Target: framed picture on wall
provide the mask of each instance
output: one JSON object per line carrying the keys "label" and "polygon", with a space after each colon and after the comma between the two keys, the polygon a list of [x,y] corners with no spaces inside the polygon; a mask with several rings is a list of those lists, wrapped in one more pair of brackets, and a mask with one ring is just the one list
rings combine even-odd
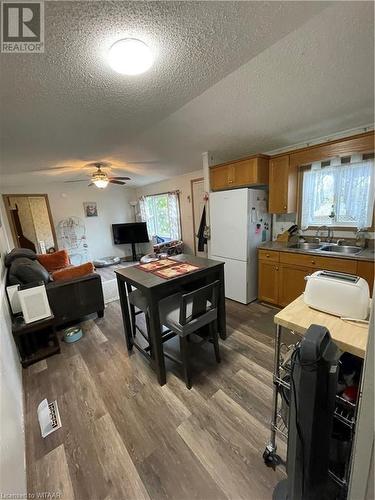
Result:
{"label": "framed picture on wall", "polygon": [[83,202],[84,212],[86,217],[98,217],[97,204],[96,202]]}

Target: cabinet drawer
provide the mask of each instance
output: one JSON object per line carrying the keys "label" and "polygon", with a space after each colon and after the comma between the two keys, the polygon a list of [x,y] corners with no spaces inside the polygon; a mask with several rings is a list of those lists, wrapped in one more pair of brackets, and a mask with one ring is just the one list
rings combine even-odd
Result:
{"label": "cabinet drawer", "polygon": [[258,255],[260,260],[266,260],[274,262],[279,262],[280,253],[276,251],[267,250],[263,249],[259,249],[259,251]]}
{"label": "cabinet drawer", "polygon": [[315,270],[323,269],[347,273],[352,274],[356,274],[357,270],[357,261],[338,258],[334,258],[312,255],[281,252],[280,257],[280,262],[288,264],[292,264],[300,266],[309,267]]}

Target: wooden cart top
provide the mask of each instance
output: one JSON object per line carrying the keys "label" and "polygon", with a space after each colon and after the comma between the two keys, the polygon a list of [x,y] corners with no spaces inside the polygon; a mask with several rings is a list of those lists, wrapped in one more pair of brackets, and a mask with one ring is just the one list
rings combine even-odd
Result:
{"label": "wooden cart top", "polygon": [[338,317],[312,309],[304,303],[303,295],[301,295],[287,306],[276,314],[274,318],[274,323],[303,335],[311,324],[316,324],[324,326],[329,330],[332,338],[341,350],[355,355],[363,359],[365,356],[369,327],[365,324],[344,321]]}

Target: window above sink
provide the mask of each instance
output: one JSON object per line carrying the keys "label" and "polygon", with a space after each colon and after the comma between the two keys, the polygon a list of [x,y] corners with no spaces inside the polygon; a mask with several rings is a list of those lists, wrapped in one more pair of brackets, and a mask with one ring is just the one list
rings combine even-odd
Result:
{"label": "window above sink", "polygon": [[374,200],[374,159],[365,156],[354,159],[336,159],[332,161],[323,162],[311,165],[310,169],[303,171],[301,206],[301,227],[316,227],[324,225],[334,227],[369,228],[372,224]]}

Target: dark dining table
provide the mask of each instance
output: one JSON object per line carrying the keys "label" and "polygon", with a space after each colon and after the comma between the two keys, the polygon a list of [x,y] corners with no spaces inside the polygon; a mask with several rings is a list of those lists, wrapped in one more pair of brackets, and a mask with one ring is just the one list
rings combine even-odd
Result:
{"label": "dark dining table", "polygon": [[159,301],[164,298],[175,293],[188,289],[198,288],[219,279],[220,287],[218,306],[218,326],[219,334],[222,339],[226,339],[226,321],[224,275],[224,263],[222,262],[186,254],[170,257],[179,262],[187,262],[200,267],[196,271],[170,279],[166,279],[141,269],[135,265],[115,270],[117,278],[126,342],[128,351],[132,350],[133,342],[131,314],[128,295],[132,290],[132,286],[138,289],[144,294],[148,304],[149,324],[149,337],[153,355],[153,361],[158,380],[161,386],[166,383],[166,376],[162,340],[162,328],[159,315]]}

